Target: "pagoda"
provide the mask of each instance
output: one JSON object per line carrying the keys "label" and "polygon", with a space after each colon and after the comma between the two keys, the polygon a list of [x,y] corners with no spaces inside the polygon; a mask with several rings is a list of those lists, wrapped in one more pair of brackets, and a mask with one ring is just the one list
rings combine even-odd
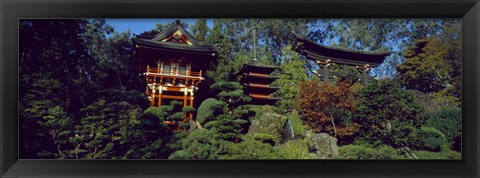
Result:
{"label": "pagoda", "polygon": [[279,67],[274,66],[270,66],[257,63],[255,59],[254,62],[242,65],[243,66],[237,74],[242,76],[240,82],[244,86],[244,90],[245,94],[252,98],[250,104],[261,105],[272,105],[276,103],[280,98],[271,97],[271,94],[278,90],[278,87],[273,87],[269,85],[278,78],[269,75]]}
{"label": "pagoda", "polygon": [[[361,51],[335,47],[325,46],[314,42],[294,32],[292,32],[295,39],[291,49],[303,55],[308,59],[312,60],[319,65],[319,71],[312,71],[323,79],[323,80],[328,82],[331,78],[338,77],[342,80],[348,80],[354,82],[358,81],[365,82],[370,80],[373,78],[368,73],[371,69],[380,65],[391,52],[385,51]],[[333,72],[332,70],[333,66],[339,66],[341,72]],[[354,73],[347,68],[349,66],[354,67],[358,72]]]}
{"label": "pagoda", "polygon": [[[194,106],[194,93],[198,89],[198,85],[204,80],[203,73],[209,63],[218,56],[218,50],[213,44],[206,44],[198,41],[182,27],[178,19],[170,27],[154,35],[135,35],[132,40],[135,48],[135,52],[136,62],[139,67],[139,71],[141,75],[145,76],[147,85],[146,88],[146,93],[150,101],[152,106],[161,106],[169,103],[173,100],[179,100],[184,106]],[[189,118],[192,119],[192,114],[189,114]]]}

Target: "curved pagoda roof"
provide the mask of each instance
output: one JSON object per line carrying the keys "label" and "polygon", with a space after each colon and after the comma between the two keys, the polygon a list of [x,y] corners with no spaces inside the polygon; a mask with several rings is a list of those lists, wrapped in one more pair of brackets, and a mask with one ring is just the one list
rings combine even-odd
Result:
{"label": "curved pagoda roof", "polygon": [[277,66],[273,66],[265,65],[255,62],[251,62],[253,63],[248,63],[243,65],[239,72],[235,73],[239,75],[240,75],[252,73],[267,74],[267,75],[271,73],[277,69],[278,68]]}
{"label": "curved pagoda roof", "polygon": [[306,56],[308,59],[318,61],[324,61],[329,59],[332,63],[342,64],[354,66],[362,66],[369,65],[369,67],[376,67],[380,65],[391,52],[385,51],[362,51],[336,47],[326,46],[316,43],[294,32],[291,33],[295,36],[295,40],[292,46],[292,50],[296,51]]}
{"label": "curved pagoda roof", "polygon": [[259,105],[263,105],[267,104],[268,105],[272,105],[274,104],[282,98],[263,97],[259,96],[252,95],[254,96],[250,95],[252,96],[248,96],[252,98],[251,102],[250,103],[250,104]]}
{"label": "curved pagoda roof", "polygon": [[243,74],[243,75],[240,81],[242,83],[252,82],[259,83],[264,83],[268,84],[274,82],[279,77],[269,76],[262,76],[247,74]]}
{"label": "curved pagoda roof", "polygon": [[155,35],[135,35],[133,39],[134,46],[137,48],[143,48],[157,50],[163,50],[174,51],[195,53],[204,54],[212,56],[217,56],[218,50],[216,46],[212,44],[203,43],[198,41],[187,31],[181,25],[179,20],[178,20],[168,28],[162,31]]}

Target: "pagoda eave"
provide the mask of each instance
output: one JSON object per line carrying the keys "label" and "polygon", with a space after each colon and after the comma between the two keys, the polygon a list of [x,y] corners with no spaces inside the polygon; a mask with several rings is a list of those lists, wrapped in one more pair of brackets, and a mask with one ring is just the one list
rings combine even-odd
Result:
{"label": "pagoda eave", "polygon": [[275,81],[275,80],[279,78],[277,77],[263,76],[259,76],[247,74],[244,74],[240,80],[241,83],[257,82],[260,83],[269,84]]}
{"label": "pagoda eave", "polygon": [[351,65],[357,65],[362,66],[367,64],[371,67],[375,67],[380,65],[385,59],[385,57],[391,54],[391,52],[385,51],[364,51],[335,47],[326,46],[316,43],[301,36],[293,32],[295,39],[291,49],[305,55],[308,59],[322,62],[326,60],[330,60],[329,62],[333,63]]}
{"label": "pagoda eave", "polygon": [[254,64],[244,64],[244,65],[239,72],[236,73],[236,75],[242,75],[251,73],[255,73],[260,72],[263,74],[269,74],[271,73],[279,67],[275,66],[260,65]]}
{"label": "pagoda eave", "polygon": [[250,103],[250,104],[257,105],[273,105],[281,99],[279,98],[270,98],[262,97],[250,96],[252,99]]}
{"label": "pagoda eave", "polygon": [[142,48],[154,50],[163,50],[176,51],[180,51],[190,53],[196,53],[209,55],[213,57],[213,56],[217,55],[218,51],[216,48],[212,47],[206,47],[192,46],[184,44],[170,44],[162,42],[155,42],[147,40],[139,39],[134,39],[134,46],[137,48]]}

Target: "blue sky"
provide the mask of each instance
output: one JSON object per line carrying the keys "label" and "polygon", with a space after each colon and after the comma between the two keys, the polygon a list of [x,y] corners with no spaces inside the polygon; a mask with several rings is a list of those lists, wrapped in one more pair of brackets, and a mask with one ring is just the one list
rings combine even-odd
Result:
{"label": "blue sky", "polygon": [[[163,24],[167,23],[171,23],[175,21],[176,19],[155,18],[143,19],[125,19],[121,18],[123,19],[106,19],[106,22],[115,28],[115,31],[120,33],[129,31],[134,34],[139,34],[143,32],[151,30],[159,23]],[[183,22],[185,22],[190,25],[189,26],[194,24],[197,19],[178,19],[179,20]],[[213,20],[211,19],[207,19],[207,26],[212,28],[213,24]]]}

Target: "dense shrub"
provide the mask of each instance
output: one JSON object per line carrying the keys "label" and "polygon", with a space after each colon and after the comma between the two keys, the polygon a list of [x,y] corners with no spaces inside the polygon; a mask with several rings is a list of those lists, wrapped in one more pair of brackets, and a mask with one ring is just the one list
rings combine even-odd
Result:
{"label": "dense shrub", "polygon": [[383,80],[379,81],[372,81],[359,91],[359,104],[353,120],[356,123],[360,125],[360,135],[366,140],[370,140],[370,143],[383,143],[398,148],[406,145],[408,140],[408,135],[414,130],[424,124],[426,119],[423,107],[418,103],[414,99],[408,92],[401,88],[397,82],[389,80]]}
{"label": "dense shrub", "polygon": [[217,159],[220,154],[222,154],[223,148],[225,145],[225,141],[220,138],[220,134],[214,131],[209,130],[205,129],[199,129],[192,132],[184,138],[180,140],[181,150],[183,152],[177,152],[170,156],[172,159],[176,159],[180,158],[185,159]]}
{"label": "dense shrub", "polygon": [[436,151],[440,151],[441,147],[441,145],[445,143],[446,142],[446,138],[444,134],[438,130],[434,128],[430,127],[422,127],[419,129],[414,131],[410,136],[410,144],[409,146],[415,149],[422,150]]}
{"label": "dense shrub", "polygon": [[308,144],[306,140],[292,140],[276,147],[280,155],[280,158],[285,159],[318,159],[318,157],[313,153],[309,153],[309,148]]}
{"label": "dense shrub", "polygon": [[257,133],[255,134],[254,134],[252,138],[256,140],[263,142],[261,143],[271,144],[273,146],[277,143],[274,141],[274,137],[271,135],[269,134]]}
{"label": "dense shrub", "polygon": [[286,118],[290,119],[291,123],[292,123],[293,131],[296,137],[300,135],[304,134],[307,128],[307,126],[303,124],[303,122],[300,117],[300,116],[296,110],[294,110],[286,116],[288,117]]}
{"label": "dense shrub", "polygon": [[346,146],[341,146],[339,149],[339,159],[401,159],[405,158],[401,153],[401,151],[390,146],[385,145],[377,146],[379,147],[374,147],[370,145],[344,145]]}
{"label": "dense shrub", "polygon": [[204,128],[207,129],[214,130],[220,134],[220,138],[224,140],[236,142],[240,141],[240,134],[245,134],[248,130],[249,125],[250,127],[250,119],[255,113],[249,109],[249,107],[245,104],[249,102],[251,98],[245,95],[242,87],[239,83],[235,82],[219,82],[211,85],[211,90],[218,92],[217,97],[218,102],[214,102],[211,106],[211,114],[204,117],[209,118],[209,122],[205,122]]}
{"label": "dense shrub", "polygon": [[419,150],[413,151],[416,156],[420,159],[462,159],[462,154],[451,150],[448,145],[445,144],[441,146],[441,150],[439,152],[435,152],[423,150]]}
{"label": "dense shrub", "polygon": [[461,143],[462,121],[462,112],[460,108],[444,108],[435,113],[431,115],[426,124],[426,126],[432,127],[437,129],[444,133],[452,149],[457,151],[461,151]]}
{"label": "dense shrub", "polygon": [[201,104],[198,108],[197,116],[196,117],[196,121],[203,125],[204,124],[209,121],[214,120],[215,113],[215,108],[218,108],[220,104],[221,106],[222,104],[225,105],[220,107],[226,107],[226,104],[216,99],[212,98],[209,98],[204,101]]}
{"label": "dense shrub", "polygon": [[243,138],[245,139],[241,142],[236,144],[231,142],[228,142],[225,147],[225,151],[226,151],[223,155],[219,156],[219,159],[274,159],[279,157],[279,156],[278,152],[274,149],[272,145],[263,143],[254,139],[248,138]]}
{"label": "dense shrub", "polygon": [[271,107],[262,107],[261,114],[252,119],[252,122],[248,130],[247,136],[253,136],[256,134],[268,134],[272,136],[274,141],[277,143],[281,142],[282,128],[286,118],[276,113],[271,110]]}
{"label": "dense shrub", "polygon": [[174,152],[167,158],[170,159],[190,159],[192,158],[192,154],[191,156],[187,151],[183,150],[179,150]]}

